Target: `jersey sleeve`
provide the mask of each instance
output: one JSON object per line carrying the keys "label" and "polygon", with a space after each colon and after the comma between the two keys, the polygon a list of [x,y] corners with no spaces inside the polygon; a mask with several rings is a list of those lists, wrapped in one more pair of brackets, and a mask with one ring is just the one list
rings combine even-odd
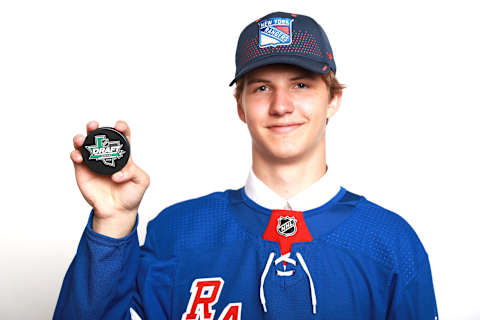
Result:
{"label": "jersey sleeve", "polygon": [[[167,258],[167,255],[158,253],[154,233],[149,222],[144,246],[140,247],[137,234],[138,216],[133,231],[123,238],[112,238],[95,232],[92,228],[92,220],[94,212],[92,209],[87,225],[82,235],[76,254],[69,267],[63,281],[53,318],[54,320],[67,319],[139,319],[149,319],[148,314],[155,314],[157,319],[169,319],[171,300],[171,281],[172,260]],[[150,278],[158,276],[158,281],[154,282]]]}
{"label": "jersey sleeve", "polygon": [[430,320],[438,320],[438,315],[433,283],[428,255],[425,254],[421,264],[415,275],[405,287],[396,292],[393,299],[391,311],[389,314],[388,320],[403,320],[407,319]]}

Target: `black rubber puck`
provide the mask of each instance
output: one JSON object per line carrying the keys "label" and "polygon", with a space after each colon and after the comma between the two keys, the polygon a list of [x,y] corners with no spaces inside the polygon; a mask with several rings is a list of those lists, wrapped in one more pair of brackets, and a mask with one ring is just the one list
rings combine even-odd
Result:
{"label": "black rubber puck", "polygon": [[127,164],[130,154],[130,147],[127,138],[120,132],[110,127],[101,127],[88,134],[81,148],[82,157],[84,162],[88,168],[97,173],[107,175],[111,175],[120,170]]}

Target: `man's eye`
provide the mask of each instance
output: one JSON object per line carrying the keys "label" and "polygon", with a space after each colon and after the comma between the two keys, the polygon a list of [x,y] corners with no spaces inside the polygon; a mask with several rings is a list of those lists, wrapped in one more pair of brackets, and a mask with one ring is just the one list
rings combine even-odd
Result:
{"label": "man's eye", "polygon": [[265,91],[266,90],[266,86],[264,85],[260,86],[255,90],[258,91]]}
{"label": "man's eye", "polygon": [[307,85],[303,83],[299,83],[298,82],[297,87],[302,88],[306,88],[307,86]]}

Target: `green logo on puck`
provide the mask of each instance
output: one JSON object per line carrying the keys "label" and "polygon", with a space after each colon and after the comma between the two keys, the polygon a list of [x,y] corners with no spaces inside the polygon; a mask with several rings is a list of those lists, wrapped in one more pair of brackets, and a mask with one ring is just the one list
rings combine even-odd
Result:
{"label": "green logo on puck", "polygon": [[95,145],[85,146],[85,148],[89,151],[90,155],[88,159],[91,160],[101,161],[108,166],[115,167],[115,160],[122,158],[125,152],[126,151],[122,150],[123,144],[120,144],[120,141],[111,141],[104,135],[97,135],[94,137],[95,141]]}

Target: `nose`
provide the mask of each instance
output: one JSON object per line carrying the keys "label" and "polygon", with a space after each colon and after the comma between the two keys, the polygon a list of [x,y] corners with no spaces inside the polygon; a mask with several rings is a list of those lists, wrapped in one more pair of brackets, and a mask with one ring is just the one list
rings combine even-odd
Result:
{"label": "nose", "polygon": [[286,89],[283,89],[279,88],[275,90],[271,96],[270,107],[270,114],[273,115],[281,115],[285,113],[290,113],[292,112],[294,108],[292,100],[290,95]]}

